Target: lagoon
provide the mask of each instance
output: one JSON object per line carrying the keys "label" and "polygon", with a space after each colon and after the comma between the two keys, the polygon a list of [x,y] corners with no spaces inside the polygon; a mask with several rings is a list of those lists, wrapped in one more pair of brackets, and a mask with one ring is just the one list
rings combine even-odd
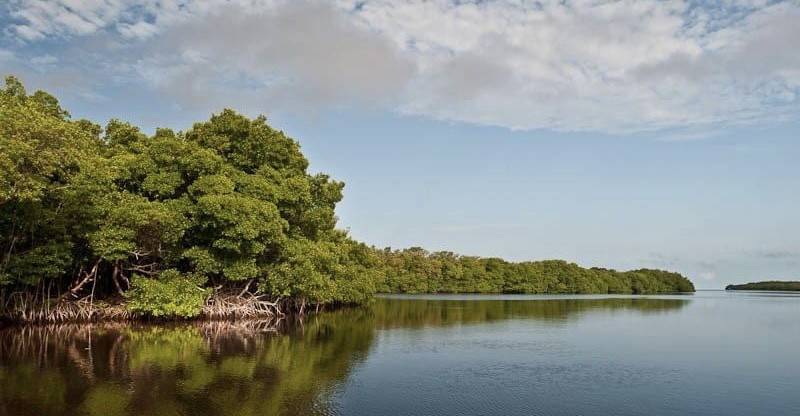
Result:
{"label": "lagoon", "polygon": [[338,310],[305,317],[302,321],[274,323],[202,323],[179,325],[108,325],[12,328],[0,331],[0,414],[10,415],[464,415],[716,415],[793,414],[800,406],[800,360],[795,359],[800,340],[800,293],[701,291],[685,295],[389,295],[380,297],[367,307]]}

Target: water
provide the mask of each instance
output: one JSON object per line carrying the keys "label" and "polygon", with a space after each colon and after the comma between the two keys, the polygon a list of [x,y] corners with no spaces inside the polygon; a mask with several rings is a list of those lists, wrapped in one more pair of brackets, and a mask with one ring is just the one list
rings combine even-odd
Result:
{"label": "water", "polygon": [[800,412],[800,361],[796,356],[800,342],[800,294],[761,292],[699,292],[693,295],[651,296],[383,296],[370,307],[320,314],[271,334],[255,324],[203,324],[166,327],[109,325],[86,327],[8,329],[0,332],[0,415],[604,415],[791,415]]}

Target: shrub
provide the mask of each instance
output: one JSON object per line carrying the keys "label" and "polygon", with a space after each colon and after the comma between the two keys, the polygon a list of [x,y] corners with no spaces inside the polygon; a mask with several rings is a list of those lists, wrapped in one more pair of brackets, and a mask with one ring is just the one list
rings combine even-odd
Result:
{"label": "shrub", "polygon": [[206,299],[210,293],[210,289],[204,289],[199,286],[205,283],[205,278],[198,274],[183,274],[175,270],[168,270],[161,273],[157,279],[140,277],[132,278],[132,288],[125,294],[128,299],[127,307],[132,312],[154,317],[176,317],[187,318],[199,315]]}

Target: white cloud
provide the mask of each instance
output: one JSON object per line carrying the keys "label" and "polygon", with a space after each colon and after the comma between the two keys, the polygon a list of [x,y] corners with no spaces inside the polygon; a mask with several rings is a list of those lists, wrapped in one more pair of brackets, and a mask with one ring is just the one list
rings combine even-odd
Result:
{"label": "white cloud", "polygon": [[712,272],[704,272],[699,274],[699,277],[704,280],[711,281],[709,280],[714,280],[716,277],[716,273]]}
{"label": "white cloud", "polygon": [[86,35],[91,34],[102,28],[108,23],[119,18],[124,8],[124,3],[117,0],[58,0],[54,1],[40,0],[13,0],[9,6],[11,10],[10,16],[23,23],[12,25],[8,30],[26,40],[36,40],[55,35]]}
{"label": "white cloud", "polygon": [[227,105],[235,105],[239,102],[261,104],[269,108],[282,107],[301,108],[348,103],[363,103],[391,105],[413,74],[413,65],[388,41],[362,28],[349,24],[346,13],[327,5],[307,3],[295,3],[256,13],[237,5],[229,5],[216,10],[203,19],[178,24],[164,30],[158,38],[147,44],[139,59],[128,68],[147,82],[191,103],[230,101]]}
{"label": "white cloud", "polygon": [[445,0],[300,2],[243,0],[196,2],[161,0],[126,2],[119,0],[14,1],[9,8],[15,23],[7,32],[28,42],[49,37],[76,37],[102,33],[126,40],[129,48],[108,59],[123,76],[134,74],[156,88],[174,93],[188,104],[202,103],[222,96],[236,104],[236,100],[297,108],[360,103],[389,106],[401,112],[447,120],[520,129],[586,130],[617,133],[689,128],[693,131],[716,131],[714,126],[796,119],[800,111],[800,53],[793,43],[800,38],[800,1],[776,2],[739,0],[699,3],[676,0],[459,1]]}
{"label": "white cloud", "polygon": [[[521,129],[590,130],[625,132],[714,123],[743,122],[783,117],[797,110],[797,85],[792,78],[799,54],[785,40],[800,38],[800,25],[789,24],[800,19],[796,4],[783,4],[760,9],[739,20],[735,25],[713,32],[707,19],[703,20],[684,3],[640,0],[633,2],[579,2],[525,3],[491,2],[457,5],[447,2],[406,3],[400,11],[381,3],[367,20],[383,28],[425,63],[417,86],[401,109],[406,112],[453,120]],[[454,86],[452,74],[464,74],[468,69],[456,64],[466,56],[477,56],[497,69],[491,78],[499,80],[466,97],[448,91],[472,88],[470,84]],[[752,55],[767,54],[761,44],[778,60],[759,59]],[[421,9],[427,9],[420,20],[410,18]],[[424,44],[424,51],[414,50],[415,43]],[[442,76],[442,68],[454,67]],[[759,71],[749,70],[757,64]]]}
{"label": "white cloud", "polygon": [[286,0],[206,0],[202,1],[184,0],[11,0],[8,6],[10,17],[17,21],[9,26],[7,32],[25,40],[38,40],[48,37],[65,37],[90,35],[110,29],[125,37],[134,38],[146,38],[155,34],[165,27],[194,19],[201,19],[221,7],[232,5],[245,7],[255,12],[266,10]]}
{"label": "white cloud", "polygon": [[123,37],[130,38],[146,39],[158,33],[158,28],[155,24],[141,21],[132,24],[126,23],[121,23],[117,26],[120,33]]}

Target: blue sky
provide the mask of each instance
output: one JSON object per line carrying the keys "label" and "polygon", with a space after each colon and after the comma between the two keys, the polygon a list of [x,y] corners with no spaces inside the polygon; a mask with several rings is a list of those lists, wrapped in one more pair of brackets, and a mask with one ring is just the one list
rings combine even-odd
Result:
{"label": "blue sky", "polygon": [[183,129],[225,107],[268,116],[270,123],[300,141],[314,171],[324,171],[347,184],[338,215],[354,237],[377,246],[412,246],[517,260],[563,258],[585,265],[621,268],[657,267],[679,271],[691,277],[699,288],[720,288],[726,284],[765,278],[800,278],[800,53],[794,44],[800,37],[800,2],[731,0],[707,2],[663,1],[356,1],[211,0],[197,3],[177,0],[11,1],[0,7],[0,70],[20,76],[29,87],[53,91],[72,113],[104,124],[111,116],[128,120],[151,132],[157,125]]}

